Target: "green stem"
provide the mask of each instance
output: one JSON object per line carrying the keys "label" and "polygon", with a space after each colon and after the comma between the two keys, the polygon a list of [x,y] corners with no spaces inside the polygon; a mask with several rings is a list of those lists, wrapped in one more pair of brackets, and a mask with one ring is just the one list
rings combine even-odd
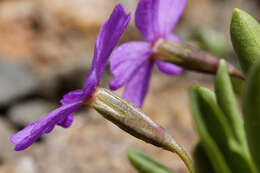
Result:
{"label": "green stem", "polygon": [[[192,161],[191,161],[186,153],[181,147],[172,146],[168,149],[167,150],[177,154],[182,160],[188,169],[190,173],[195,173],[195,170],[193,166]],[[177,146],[179,145],[177,144],[176,144]]]}

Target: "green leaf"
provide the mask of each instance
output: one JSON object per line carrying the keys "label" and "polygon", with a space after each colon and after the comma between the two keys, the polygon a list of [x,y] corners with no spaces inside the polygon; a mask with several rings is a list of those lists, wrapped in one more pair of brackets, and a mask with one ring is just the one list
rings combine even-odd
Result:
{"label": "green leaf", "polygon": [[193,157],[195,168],[195,172],[198,173],[215,173],[213,166],[204,150],[203,145],[199,142],[195,147],[193,153]]}
{"label": "green leaf", "polygon": [[258,61],[253,67],[250,71],[249,75],[244,92],[243,99],[243,111],[245,124],[246,134],[247,135],[249,148],[253,159],[257,167],[259,172],[260,172],[260,139],[259,135],[260,129],[260,61]]}
{"label": "green leaf", "polygon": [[246,136],[245,134],[244,123],[237,106],[236,101],[235,95],[232,88],[232,84],[229,76],[228,73],[226,64],[224,60],[221,60],[217,74],[215,85],[215,88],[217,100],[218,104],[225,115],[228,121],[230,127],[238,145],[237,147],[237,144],[233,145],[229,145],[231,152],[232,157],[236,158],[236,162],[246,165],[250,168],[251,172],[256,172],[256,169],[253,163],[249,153]]}
{"label": "green leaf", "polygon": [[128,157],[132,165],[141,173],[174,173],[174,171],[159,163],[153,159],[149,157],[141,152],[133,149],[128,149]]}
{"label": "green leaf", "polygon": [[[201,90],[205,90],[206,95],[211,95],[210,97],[214,97],[214,95],[212,96],[212,92],[209,91],[196,86],[195,86],[191,89],[190,94],[191,109],[195,122],[196,126],[198,130],[200,137],[201,143],[203,146],[208,157],[213,164],[213,167],[216,173],[232,173],[227,165],[227,164],[223,155],[218,146],[215,142],[208,129],[207,125],[211,125],[212,123],[208,124],[206,122],[208,121],[203,118],[209,117],[207,118],[214,118],[205,101],[203,100],[201,95],[203,91]],[[214,130],[215,128],[216,134],[219,129],[213,121],[213,123],[212,130]],[[223,128],[220,128],[220,131],[223,131]],[[219,141],[217,136],[215,140]],[[205,112],[208,116],[205,117]]]}
{"label": "green leaf", "polygon": [[[214,163],[215,155],[214,153],[218,150],[223,156],[223,161],[219,162],[225,162],[228,166],[232,172],[239,173],[246,173],[244,172],[250,173],[256,172],[248,156],[236,140],[229,125],[229,122],[219,107],[216,102],[215,96],[213,92],[205,88],[199,87],[195,87],[192,94],[193,100],[193,112],[195,120],[196,125],[198,129],[201,139],[202,144],[204,147],[206,152],[212,163]],[[218,170],[214,166],[216,172],[222,172]],[[218,159],[222,159],[220,155]],[[219,163],[218,166],[224,163]]]}
{"label": "green leaf", "polygon": [[211,29],[204,28],[200,28],[195,32],[193,36],[194,38],[199,44],[202,49],[207,51],[211,53],[219,58],[226,58],[228,53],[228,44],[227,40],[224,35],[224,34],[215,31]]}
{"label": "green leaf", "polygon": [[246,81],[238,78],[231,78],[231,80],[234,92],[236,96],[240,98],[241,97],[245,82]]}
{"label": "green leaf", "polygon": [[257,60],[260,58],[260,26],[258,22],[251,16],[247,13],[243,11],[238,9],[234,9],[230,28],[231,37],[233,45],[234,48],[238,56],[239,61],[242,68],[245,73],[249,73],[248,72],[250,68],[255,62]]}
{"label": "green leaf", "polygon": [[247,149],[247,144],[244,130],[243,121],[240,114],[236,103],[236,99],[232,88],[232,84],[228,74],[227,68],[226,64],[224,60],[221,60],[220,63],[216,78],[215,85],[215,90],[218,104],[225,115],[227,119],[233,133],[233,134],[238,142],[243,145],[243,147]]}

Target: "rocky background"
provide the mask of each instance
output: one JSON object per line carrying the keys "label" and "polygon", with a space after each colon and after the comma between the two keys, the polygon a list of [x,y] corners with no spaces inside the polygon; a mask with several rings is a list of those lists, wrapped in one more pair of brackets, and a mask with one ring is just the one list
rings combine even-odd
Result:
{"label": "rocky background", "polygon": [[[0,0],[0,144],[0,173],[122,173],[137,173],[127,161],[126,152],[127,147],[135,148],[147,153],[179,173],[186,172],[183,164],[177,156],[133,138],[104,119],[95,111],[86,109],[78,112],[71,128],[65,129],[58,127],[50,134],[42,137],[39,141],[25,151],[19,152],[13,152],[13,146],[8,139],[11,135],[29,123],[39,119],[49,111],[58,106],[58,101],[64,93],[73,89],[80,88],[89,69],[95,40],[99,29],[112,10],[115,4],[122,2],[128,11],[134,12],[138,0]],[[143,110],[157,122],[166,128],[185,149],[191,154],[192,148],[196,143],[197,137],[190,113],[187,91],[194,82],[211,88],[214,78],[210,76],[187,72],[177,77],[168,77],[159,73],[155,69],[151,84],[150,90],[144,105]],[[234,57],[228,33],[233,8],[237,7],[245,10],[259,19],[260,15],[259,10],[260,2],[256,0],[189,0],[182,18],[175,31],[182,40],[191,42],[193,32],[202,28],[209,28],[224,34],[228,42],[228,57]],[[132,22],[120,42],[141,39],[139,32],[134,28],[133,17]],[[108,71],[103,75],[102,85],[106,87],[111,75]]]}

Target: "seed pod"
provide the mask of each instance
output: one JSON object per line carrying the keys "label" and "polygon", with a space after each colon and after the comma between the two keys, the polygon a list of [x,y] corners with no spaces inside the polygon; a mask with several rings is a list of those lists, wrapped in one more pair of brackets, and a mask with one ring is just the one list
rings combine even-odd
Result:
{"label": "seed pod", "polygon": [[[157,59],[178,65],[188,70],[189,70],[206,73],[209,74],[216,74],[219,65],[220,59],[204,51],[195,48],[190,46],[183,43],[177,43],[170,41],[164,41],[158,45],[153,56],[156,60]],[[243,74],[232,65],[231,64],[227,64],[229,74],[234,77],[244,79],[244,78]]]}
{"label": "seed pod", "polygon": [[87,104],[94,109],[99,112],[102,116],[110,121],[116,125],[123,130],[139,139],[140,139],[146,142],[162,148],[169,151],[173,152],[179,155],[186,165],[190,172],[193,172],[192,164],[187,155],[184,151],[175,141],[172,136],[167,133],[163,127],[156,123],[141,110],[129,102],[123,99],[116,95],[112,92],[106,89],[101,88],[97,88],[91,100]]}

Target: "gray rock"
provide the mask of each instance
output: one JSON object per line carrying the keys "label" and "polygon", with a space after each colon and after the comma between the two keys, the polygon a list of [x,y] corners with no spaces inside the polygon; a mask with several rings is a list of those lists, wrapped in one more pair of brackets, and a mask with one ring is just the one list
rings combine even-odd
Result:
{"label": "gray rock", "polygon": [[21,103],[16,105],[12,107],[8,113],[9,116],[11,121],[17,125],[24,126],[25,126],[34,121],[36,121],[40,119],[51,110],[51,106],[49,103],[42,100],[32,100],[30,101]]}
{"label": "gray rock", "polygon": [[0,135],[1,139],[0,146],[0,157],[1,161],[6,162],[4,161],[9,160],[13,158],[14,158],[15,151],[14,153],[13,148],[13,147],[9,139],[14,132],[8,125],[8,124],[4,119],[0,118]]}
{"label": "gray rock", "polygon": [[27,65],[19,63],[12,63],[8,61],[1,59],[0,60],[0,82],[1,86],[0,95],[0,106],[7,105],[12,101],[24,96],[29,95],[34,91],[37,84],[37,83],[33,74],[29,67]]}

